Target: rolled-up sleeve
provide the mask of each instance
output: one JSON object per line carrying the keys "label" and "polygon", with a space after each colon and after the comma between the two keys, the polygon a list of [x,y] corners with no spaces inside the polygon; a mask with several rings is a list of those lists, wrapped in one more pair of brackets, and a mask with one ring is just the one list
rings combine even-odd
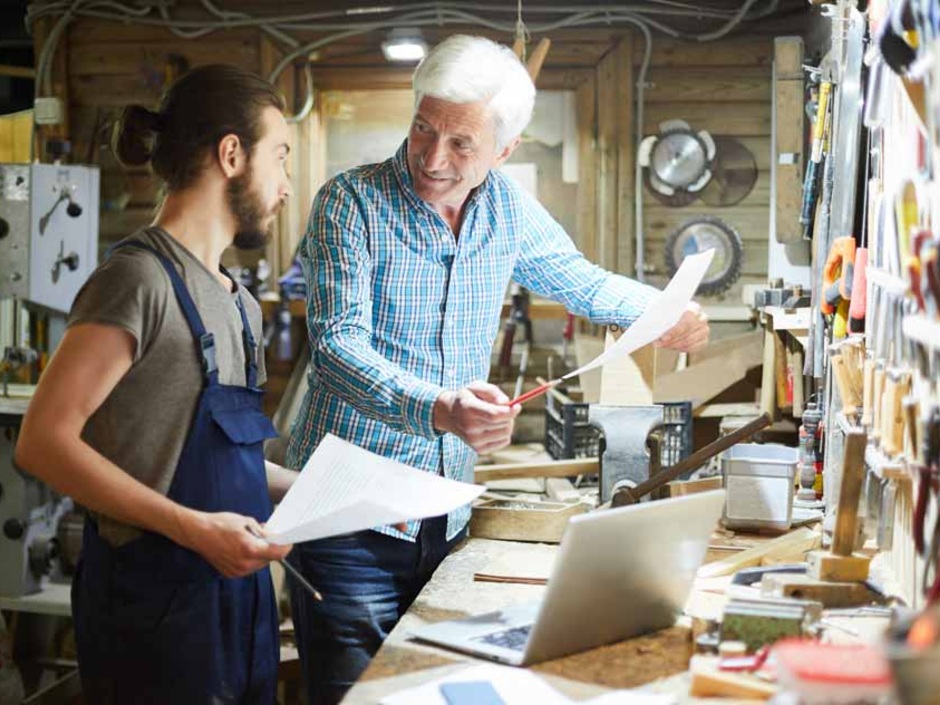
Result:
{"label": "rolled-up sleeve", "polygon": [[339,176],[321,189],[315,199],[300,250],[300,259],[308,286],[307,319],[311,350],[311,363],[319,383],[366,416],[380,421],[399,431],[431,438],[438,436],[433,426],[433,405],[443,388],[422,380],[388,360],[373,347],[372,261],[369,250],[365,219],[355,196]]}

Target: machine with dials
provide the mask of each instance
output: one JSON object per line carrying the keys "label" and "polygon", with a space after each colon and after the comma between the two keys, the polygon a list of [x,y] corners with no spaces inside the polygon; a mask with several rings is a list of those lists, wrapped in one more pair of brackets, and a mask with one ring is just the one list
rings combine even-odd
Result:
{"label": "machine with dials", "polygon": [[50,320],[50,328],[64,329],[65,317],[78,291],[97,265],[98,233],[99,172],[98,167],[66,164],[0,164],[0,299],[15,299],[13,320],[0,320],[0,325],[13,329],[0,364],[4,383],[0,393],[0,598],[15,598],[39,592],[46,581],[67,581],[80,551],[82,519],[69,498],[58,495],[42,483],[16,469],[13,460],[16,437],[29,400],[7,396],[7,379],[18,366],[34,363],[38,355],[30,341],[23,338],[24,328],[16,312],[24,310]]}

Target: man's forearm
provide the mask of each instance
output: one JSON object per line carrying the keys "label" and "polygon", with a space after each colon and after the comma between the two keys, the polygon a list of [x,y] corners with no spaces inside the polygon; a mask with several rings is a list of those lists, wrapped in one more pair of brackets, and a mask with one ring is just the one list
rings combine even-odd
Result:
{"label": "man's forearm", "polygon": [[422,380],[413,374],[390,362],[371,346],[371,342],[357,336],[340,333],[331,333],[323,338],[313,355],[312,363],[319,374],[320,381],[331,391],[366,416],[381,421],[395,430],[431,438],[436,435],[433,420],[433,408],[444,389],[435,383]]}
{"label": "man's forearm", "polygon": [[267,460],[264,461],[268,490],[272,502],[277,503],[281,501],[299,475],[298,471],[291,470]]}
{"label": "man's forearm", "polygon": [[80,505],[121,522],[167,536],[174,541],[184,545],[198,520],[198,514],[169,499],[131,476],[96,451],[81,439],[70,434],[50,430],[41,437],[21,436],[16,452],[16,464],[37,477],[61,494],[69,496]]}

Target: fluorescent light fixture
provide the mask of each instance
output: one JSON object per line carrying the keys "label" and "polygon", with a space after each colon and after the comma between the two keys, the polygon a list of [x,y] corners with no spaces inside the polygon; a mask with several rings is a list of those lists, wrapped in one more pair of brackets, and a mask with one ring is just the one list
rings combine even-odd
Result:
{"label": "fluorescent light fixture", "polygon": [[396,62],[417,62],[424,58],[427,52],[427,46],[419,29],[410,27],[392,29],[389,33],[386,40],[381,45],[383,54],[386,60]]}

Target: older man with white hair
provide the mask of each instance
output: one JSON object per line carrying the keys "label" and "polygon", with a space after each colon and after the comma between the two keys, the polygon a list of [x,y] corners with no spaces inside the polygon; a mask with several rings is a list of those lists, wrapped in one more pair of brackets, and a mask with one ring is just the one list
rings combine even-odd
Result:
{"label": "older man with white hair", "polygon": [[[505,291],[511,279],[598,323],[630,326],[657,290],[592,265],[581,255],[563,229],[536,200],[497,170],[513,153],[531,116],[536,90],[523,65],[509,49],[482,38],[456,35],[437,45],[414,74],[415,113],[408,137],[394,156],[383,163],[355,168],[330,180],[315,197],[300,255],[308,285],[308,321],[311,347],[310,386],[291,434],[287,463],[301,468],[322,437],[329,432],[376,453],[449,478],[472,482],[475,456],[508,444],[519,407],[511,407],[499,388],[485,382]],[[294,617],[311,705],[338,702],[451,548],[465,535],[471,509],[464,507],[449,515],[297,545],[294,560],[326,597],[315,604],[301,590],[291,593]],[[677,325],[657,343],[684,351],[699,348],[708,341],[708,323],[698,306],[692,305]]]}

